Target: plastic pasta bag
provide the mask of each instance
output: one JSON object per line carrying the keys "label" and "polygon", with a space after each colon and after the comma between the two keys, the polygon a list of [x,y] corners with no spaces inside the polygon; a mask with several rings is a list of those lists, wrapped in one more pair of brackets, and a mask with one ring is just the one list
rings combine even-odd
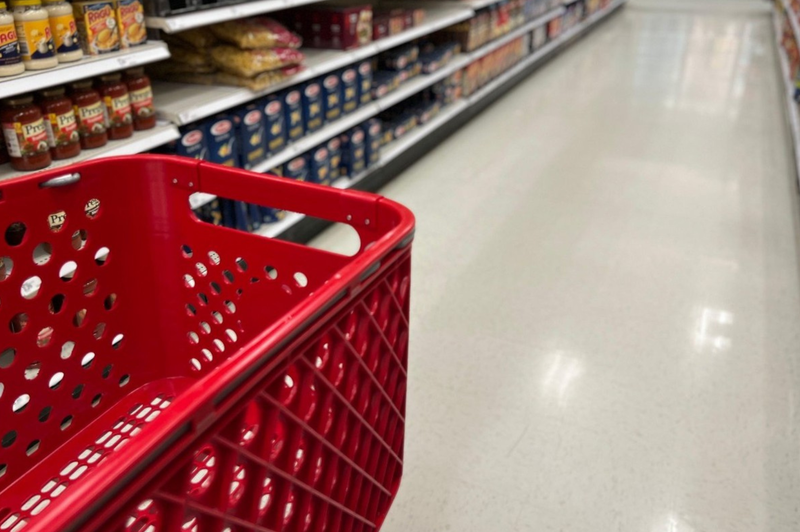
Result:
{"label": "plastic pasta bag", "polygon": [[237,46],[244,49],[265,48],[299,48],[302,43],[301,38],[273,19],[266,17],[252,17],[244,19],[233,20],[210,26],[211,32],[220,40]]}
{"label": "plastic pasta bag", "polygon": [[240,76],[250,78],[259,74],[286,66],[297,65],[303,62],[305,58],[303,53],[295,49],[285,48],[242,50],[233,46],[221,45],[211,49],[211,60],[220,70]]}

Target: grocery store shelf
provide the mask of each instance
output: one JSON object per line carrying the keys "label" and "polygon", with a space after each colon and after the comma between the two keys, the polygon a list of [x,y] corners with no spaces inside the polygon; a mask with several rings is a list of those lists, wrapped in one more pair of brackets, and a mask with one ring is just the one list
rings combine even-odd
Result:
{"label": "grocery store shelf", "polygon": [[794,10],[791,7],[789,0],[782,0],[783,8],[789,21],[796,41],[800,42],[800,25],[798,22],[798,17]]}
{"label": "grocery store shelf", "polygon": [[470,60],[476,60],[488,54],[504,45],[542,25],[547,23],[554,19],[563,15],[565,11],[564,7],[559,7],[539,17],[528,22],[505,35],[492,41],[469,54]]}
{"label": "grocery store shelf", "polygon": [[[445,108],[436,116],[428,122],[415,128],[399,139],[392,142],[381,150],[381,154],[380,165],[385,165],[407,150],[413,145],[419,142],[441,126],[466,109],[469,105],[468,101],[463,99],[453,103]],[[361,179],[353,179],[350,185],[351,186],[367,176],[361,176]]]}
{"label": "grocery store shelf", "polygon": [[237,4],[201,10],[189,13],[162,17],[149,16],[145,17],[146,27],[163,30],[168,33],[172,33],[244,17],[286,9],[312,3],[316,3],[324,0],[257,0]]}
{"label": "grocery store shelf", "polygon": [[101,75],[106,73],[149,63],[165,59],[170,55],[166,44],[160,41],[150,41],[140,46],[126,50],[97,56],[86,57],[76,62],[62,64],[52,69],[36,71],[27,71],[22,74],[0,81],[0,99],[20,94],[29,94],[37,90],[95,76]]}
{"label": "grocery store shelf", "polygon": [[256,172],[265,172],[292,159],[314,148],[331,138],[363,122],[394,105],[416,94],[465,66],[468,62],[465,57],[457,56],[446,65],[438,71],[428,75],[420,75],[404,83],[397,89],[378,100],[374,101],[339,119],[324,126],[319,130],[302,138],[277,154],[255,166],[252,170]]}
{"label": "grocery store shelf", "polygon": [[568,41],[586,31],[590,27],[608,16],[614,12],[628,0],[612,0],[607,7],[595,13],[580,23],[564,32],[559,38],[563,42]]}
{"label": "grocery store shelf", "polygon": [[[155,148],[180,137],[179,132],[173,124],[160,123],[153,129],[135,132],[133,136],[127,139],[114,141],[109,141],[107,145],[101,148],[82,151],[77,157],[56,161],[46,169],[48,170],[95,158],[137,154]],[[3,165],[0,169],[0,181],[29,175],[33,172],[21,172],[13,170],[9,165]]]}
{"label": "grocery store shelf", "polygon": [[794,99],[794,89],[790,72],[789,64],[784,50],[780,42],[782,31],[778,13],[773,11],[773,20],[777,50],[781,67],[780,73],[784,87],[787,115],[792,136],[796,172],[799,186],[800,184],[800,118],[798,115],[798,106]]}
{"label": "grocery store shelf", "polygon": [[470,17],[474,14],[471,10],[458,7],[435,7],[426,10],[427,15],[423,24],[411,30],[377,41],[359,49],[348,51],[302,49],[306,56],[305,69],[290,79],[261,91],[252,91],[246,88],[214,85],[209,86],[167,82],[154,82],[154,102],[159,117],[179,125],[187,124],[246,103],[264,95],[271,94],[362,60],[409,41]]}

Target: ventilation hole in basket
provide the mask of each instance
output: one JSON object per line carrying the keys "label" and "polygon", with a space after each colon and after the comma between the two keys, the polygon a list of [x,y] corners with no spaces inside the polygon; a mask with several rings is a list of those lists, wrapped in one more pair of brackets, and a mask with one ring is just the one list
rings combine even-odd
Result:
{"label": "ventilation hole in basket", "polygon": [[12,406],[12,411],[15,413],[19,413],[25,410],[28,405],[30,401],[30,395],[26,394],[22,394],[15,399]]}
{"label": "ventilation hole in basket", "polygon": [[79,399],[81,396],[84,388],[84,384],[78,384],[73,390],[71,396],[72,394],[73,399]]}
{"label": "ventilation hole in basket", "polygon": [[218,253],[214,251],[209,251],[208,255],[210,262],[214,265],[219,265],[221,261],[220,257]]}
{"label": "ventilation hole in basket", "polygon": [[198,525],[198,521],[196,517],[189,517],[181,526],[181,532],[198,532],[199,528]]}
{"label": "ventilation hole in basket", "polygon": [[91,405],[93,408],[98,406],[100,403],[102,398],[102,394],[99,393],[92,398]]}
{"label": "ventilation hole in basket", "polygon": [[234,467],[233,476],[229,489],[229,501],[230,505],[234,506],[240,502],[244,493],[245,489],[246,471],[244,465],[238,464]]}
{"label": "ventilation hole in basket", "polygon": [[227,337],[231,343],[235,343],[238,339],[238,335],[231,329],[227,329],[226,328],[225,333]]}
{"label": "ventilation hole in basket", "polygon": [[204,277],[207,275],[208,271],[207,267],[202,263],[198,261],[195,266],[196,271],[198,276],[200,277]]}
{"label": "ventilation hole in basket", "polygon": [[14,361],[16,354],[16,350],[12,348],[8,348],[0,353],[0,369],[5,369],[11,366]]}
{"label": "ventilation hole in basket", "polygon": [[267,513],[274,499],[274,494],[275,486],[272,478],[268,476],[264,479],[262,487],[262,494],[260,498],[258,508],[259,516],[262,517]]}
{"label": "ventilation hole in basket", "polygon": [[35,440],[30,443],[26,449],[26,453],[29,457],[30,456],[36,452],[39,448],[40,444],[40,440]]}
{"label": "ventilation hole in basket", "polygon": [[37,276],[32,276],[24,281],[20,289],[20,293],[23,298],[28,299],[32,299],[37,296],[40,290],[42,282],[41,278]]}
{"label": "ventilation hole in basket", "polygon": [[212,315],[212,319],[218,324],[222,324],[223,322],[223,317],[221,313],[217,311],[214,311],[210,314]]}
{"label": "ventilation hole in basket", "polygon": [[224,343],[220,340],[218,339],[214,339],[212,343],[213,343],[215,351],[219,353],[223,353],[225,351],[225,347]]}
{"label": "ventilation hole in basket", "polygon": [[16,431],[12,430],[4,435],[0,441],[0,445],[4,448],[8,448],[15,443],[17,436]]}
{"label": "ventilation hole in basket", "polygon": [[235,260],[237,267],[238,270],[242,272],[246,272],[248,268],[248,264],[247,263],[244,259],[240,257]]}
{"label": "ventilation hole in basket", "polygon": [[236,290],[237,297],[241,298],[241,297],[243,294],[243,290],[240,288]]}
{"label": "ventilation hole in basket", "polygon": [[219,284],[214,281],[210,282],[210,287],[213,294],[218,295],[221,293],[221,288]]}
{"label": "ventilation hole in basket", "polygon": [[109,248],[105,247],[101,247],[96,253],[94,258],[96,263],[100,266],[106,264],[109,258],[110,252]]}
{"label": "ventilation hole in basket", "polygon": [[62,265],[59,271],[59,277],[62,281],[67,282],[71,281],[73,279],[77,269],[77,263],[73,261],[69,261]]}
{"label": "ventilation hole in basket", "polygon": [[117,334],[112,340],[112,348],[116,350],[120,349],[124,340],[124,335],[122,334]]}
{"label": "ventilation hole in basket", "polygon": [[52,407],[48,406],[42,409],[39,414],[38,417],[39,422],[46,422],[49,418],[52,411]]}
{"label": "ventilation hole in basket", "polygon": [[8,245],[13,247],[18,246],[22,243],[28,227],[22,222],[14,222],[8,226],[5,232],[5,240]]}
{"label": "ventilation hole in basket", "polygon": [[83,293],[86,297],[96,294],[98,282],[97,279],[91,279],[84,284],[83,289]]}
{"label": "ventilation hole in basket", "polygon": [[87,311],[86,309],[81,309],[74,315],[73,320],[73,325],[76,327],[81,327],[85,322]]}
{"label": "ventilation hole in basket", "polygon": [[308,284],[308,280],[305,274],[301,272],[296,272],[293,276],[298,287],[305,288]]}
{"label": "ventilation hole in basket", "polygon": [[111,293],[105,298],[104,302],[104,306],[105,310],[109,311],[113,309],[114,308],[116,304],[117,296],[115,293]]}
{"label": "ventilation hole in basket", "polygon": [[227,284],[231,284],[235,281],[235,277],[233,273],[231,271],[227,270],[223,270],[223,272],[224,282]]}
{"label": "ventilation hole in basket", "polygon": [[199,336],[196,332],[192,331],[187,334],[190,344],[194,345],[198,343],[199,343]]}
{"label": "ventilation hole in basket", "polygon": [[226,309],[230,314],[234,314],[236,312],[236,308],[235,304],[231,301],[227,300],[224,303]]}
{"label": "ventilation hole in basket", "polygon": [[202,367],[200,362],[196,358],[192,358],[190,361],[191,366],[194,371],[199,371]]}
{"label": "ventilation hole in basket", "polygon": [[278,273],[277,269],[273,266],[268,265],[264,268],[265,272],[266,275],[268,279],[274,280],[278,277]]}
{"label": "ventilation hole in basket", "polygon": [[259,282],[261,280],[255,277],[251,277],[250,282],[251,284],[255,284]]}
{"label": "ventilation hole in basket", "polygon": [[48,307],[51,314],[57,314],[61,312],[64,306],[65,301],[66,297],[64,294],[55,294],[51,299]]}
{"label": "ventilation hole in basket", "polygon": [[130,381],[130,375],[126,374],[120,378],[119,382],[119,386],[122,387],[126,386]]}
{"label": "ventilation hole in basket", "polygon": [[183,278],[184,282],[184,286],[188,288],[192,288],[195,286],[195,282],[194,278],[190,275],[188,274],[184,274]]}
{"label": "ventilation hole in basket", "polygon": [[52,246],[48,243],[41,243],[36,246],[33,252],[32,256],[33,260],[36,265],[43,265],[49,262],[52,256]]}
{"label": "ventilation hole in basket", "polygon": [[197,312],[196,307],[191,304],[187,304],[186,307],[187,315],[192,316],[196,316]]}
{"label": "ventilation hole in basket", "polygon": [[95,218],[99,215],[101,204],[100,200],[96,198],[91,198],[93,199],[89,199],[85,205],[85,213],[87,217],[91,219]]}
{"label": "ventilation hole in basket", "polygon": [[95,358],[95,353],[91,352],[90,352],[85,355],[84,356],[81,361],[81,366],[85,369],[89,369],[91,366]]}
{"label": "ventilation hole in basket", "polygon": [[110,364],[105,367],[104,368],[101,375],[103,379],[107,379],[110,375],[113,369],[113,366],[114,365]]}
{"label": "ventilation hole in basket", "polygon": [[77,252],[85,248],[88,239],[88,235],[87,231],[83,229],[78,230],[74,231],[71,237],[71,245]]}
{"label": "ventilation hole in basket", "polygon": [[285,284],[281,286],[282,290],[289,295],[292,295],[292,288]]}
{"label": "ventilation hole in basket", "polygon": [[28,315],[25,313],[18,313],[10,320],[9,324],[9,328],[12,333],[19,333],[23,331],[27,325],[28,321]]}
{"label": "ventilation hole in basket", "polygon": [[0,281],[4,281],[11,275],[13,268],[13,261],[10,257],[4,256],[0,258]]}
{"label": "ventilation hole in basket", "polygon": [[181,247],[181,252],[184,258],[191,258],[193,255],[193,251],[191,247],[184,243]]}
{"label": "ventilation hole in basket", "polygon": [[208,362],[212,362],[213,360],[213,356],[210,350],[204,348],[201,351],[203,355],[203,356]]}
{"label": "ventilation hole in basket", "polygon": [[104,335],[106,328],[106,324],[101,322],[97,324],[93,332],[93,335],[95,339],[100,340]]}
{"label": "ventilation hole in basket", "polygon": [[[73,419],[73,415],[69,415],[62,419],[62,420],[60,424],[60,429],[63,431],[70,427],[72,423]],[[73,394],[73,398],[75,396],[74,392]]]}
{"label": "ventilation hole in basket", "polygon": [[49,345],[52,340],[54,332],[53,328],[48,326],[39,331],[37,335],[37,347],[45,347]]}
{"label": "ventilation hole in basket", "polygon": [[210,486],[215,475],[216,467],[216,458],[214,450],[211,446],[206,445],[195,454],[189,479],[190,483],[189,491],[189,495],[196,497],[203,494]]}
{"label": "ventilation hole in basket", "polygon": [[4,385],[1,381],[0,383],[0,397],[2,397],[4,389]]}
{"label": "ventilation hole in basket", "polygon": [[61,358],[66,360],[70,358],[74,350],[75,343],[71,341],[67,341],[62,345],[61,354]]}
{"label": "ventilation hole in basket", "polygon": [[51,502],[49,499],[43,499],[31,512],[31,516],[35,516],[41,513]]}
{"label": "ventilation hole in basket", "polygon": [[[0,463],[0,478],[4,476],[7,470],[7,465],[5,464]],[[2,512],[0,512],[0,518],[2,518]]]}
{"label": "ventilation hole in basket", "polygon": [[49,388],[53,390],[58,389],[63,380],[64,376],[64,372],[57,372],[50,377],[49,384]]}
{"label": "ventilation hole in basket", "polygon": [[200,302],[201,306],[206,306],[208,303],[208,299],[207,295],[201,292],[199,293],[198,294],[198,299]]}
{"label": "ventilation hole in basket", "polygon": [[33,380],[38,377],[41,370],[41,362],[36,361],[32,363],[27,366],[24,372],[24,376],[26,380]]}

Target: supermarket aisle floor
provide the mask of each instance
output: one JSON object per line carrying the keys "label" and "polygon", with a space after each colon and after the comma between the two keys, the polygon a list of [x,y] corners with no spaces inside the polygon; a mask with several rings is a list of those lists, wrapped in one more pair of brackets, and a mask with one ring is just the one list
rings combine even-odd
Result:
{"label": "supermarket aisle floor", "polygon": [[413,323],[405,480],[383,532],[629,531],[644,532],[796,532],[800,527],[800,381],[798,345],[800,298],[795,192],[767,1],[636,1],[554,60],[388,186],[383,193],[411,207],[418,217],[413,286]]}

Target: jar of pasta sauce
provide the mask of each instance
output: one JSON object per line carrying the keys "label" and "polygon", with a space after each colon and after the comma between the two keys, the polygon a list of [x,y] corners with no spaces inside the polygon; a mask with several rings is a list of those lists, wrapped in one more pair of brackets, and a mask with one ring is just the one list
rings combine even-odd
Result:
{"label": "jar of pasta sauce", "polygon": [[47,139],[47,132],[40,109],[34,104],[32,96],[20,96],[7,100],[0,111],[0,120],[11,165],[15,170],[26,171],[37,170],[49,166],[52,162]]}
{"label": "jar of pasta sauce", "polygon": [[142,67],[127,70],[125,77],[125,81],[128,88],[132,109],[134,129],[138,131],[154,128],[156,124],[156,120],[155,111],[153,103],[153,94],[150,79],[145,73]]}
{"label": "jar of pasta sauce", "polygon": [[126,84],[121,81],[121,73],[112,73],[100,77],[97,87],[104,102],[106,110],[106,123],[109,139],[114,140],[123,139],[132,136],[134,128],[130,96]]}
{"label": "jar of pasta sauce", "polygon": [[65,159],[77,156],[81,150],[78,127],[71,99],[65,96],[64,87],[44,89],[39,104],[45,120],[45,125],[48,132],[48,143],[50,147],[51,157],[55,160]]}
{"label": "jar of pasta sauce", "polygon": [[92,88],[92,81],[83,80],[71,84],[71,98],[74,112],[77,122],[81,149],[99,148],[107,144],[108,138],[106,127],[105,107],[98,92]]}

